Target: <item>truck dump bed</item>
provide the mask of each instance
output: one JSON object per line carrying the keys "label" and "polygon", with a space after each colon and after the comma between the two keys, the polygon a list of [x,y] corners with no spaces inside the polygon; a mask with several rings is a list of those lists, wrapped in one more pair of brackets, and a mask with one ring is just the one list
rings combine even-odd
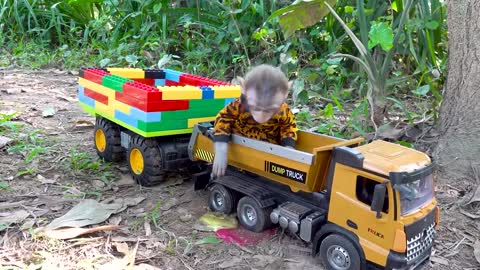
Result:
{"label": "truck dump bed", "polygon": [[[290,186],[292,191],[318,192],[326,188],[326,178],[331,157],[332,149],[337,146],[354,146],[363,141],[363,138],[359,138],[350,140],[345,140],[324,135],[307,132],[303,131],[299,131],[296,149],[290,149],[281,146],[247,138],[236,135],[232,135],[232,141],[229,146],[228,163],[233,166]],[[191,138],[189,148],[189,152],[191,160],[202,160],[208,162],[213,162],[214,154],[214,148],[212,138],[213,130],[210,123],[202,123],[195,125]]]}
{"label": "truck dump bed", "polygon": [[85,111],[95,116],[100,116],[106,118],[131,131],[144,137],[154,137],[159,136],[190,133],[194,124],[200,122],[213,120],[218,112],[233,99],[240,96],[240,86],[168,69],[157,70],[149,69],[123,68],[110,68],[106,69],[89,68],[80,70],[78,82],[78,101]]}

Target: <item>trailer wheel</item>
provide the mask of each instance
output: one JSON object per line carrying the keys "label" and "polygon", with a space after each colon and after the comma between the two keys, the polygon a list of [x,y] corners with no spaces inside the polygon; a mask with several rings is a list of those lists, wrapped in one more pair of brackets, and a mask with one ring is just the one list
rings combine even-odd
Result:
{"label": "trailer wheel", "polygon": [[153,139],[145,138],[139,135],[132,137],[127,155],[127,160],[131,174],[137,183],[143,186],[152,186],[164,181],[164,175],[162,163],[162,154],[157,142]]}
{"label": "trailer wheel", "polygon": [[236,201],[235,198],[235,193],[231,190],[220,184],[215,184],[211,189],[209,197],[209,206],[212,211],[219,212],[226,214],[231,214],[234,210]]}
{"label": "trailer wheel", "polygon": [[117,125],[101,117],[97,117],[94,132],[94,143],[98,156],[108,162],[119,161],[123,158],[124,150],[121,145],[120,131]]}
{"label": "trailer wheel", "polygon": [[252,198],[248,196],[244,196],[238,203],[237,210],[237,216],[241,225],[251,231],[260,232],[272,225],[271,221],[269,217],[272,211],[272,208],[261,208],[257,202]]}
{"label": "trailer wheel", "polygon": [[320,256],[327,270],[350,270],[361,269],[361,261],[360,256],[358,251],[355,247],[350,240],[338,234],[333,234],[328,236],[321,242],[320,249]]}

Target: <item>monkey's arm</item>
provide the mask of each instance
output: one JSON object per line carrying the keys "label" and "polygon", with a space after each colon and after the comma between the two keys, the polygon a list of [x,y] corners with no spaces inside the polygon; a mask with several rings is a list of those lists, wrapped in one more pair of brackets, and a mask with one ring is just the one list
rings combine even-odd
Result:
{"label": "monkey's arm", "polygon": [[282,107],[282,114],[281,112],[282,117],[280,123],[281,124],[280,129],[281,142],[283,146],[291,147],[294,148],[296,143],[297,137],[297,131],[298,131],[296,123],[294,116],[292,112],[289,108],[285,103]]}
{"label": "monkey's arm", "polygon": [[213,176],[219,177],[224,175],[227,167],[228,159],[228,142],[230,141],[233,127],[237,118],[238,118],[240,102],[237,100],[235,100],[222,109],[218,114],[214,126],[214,134],[213,138],[215,151],[215,155],[213,163],[212,172]]}

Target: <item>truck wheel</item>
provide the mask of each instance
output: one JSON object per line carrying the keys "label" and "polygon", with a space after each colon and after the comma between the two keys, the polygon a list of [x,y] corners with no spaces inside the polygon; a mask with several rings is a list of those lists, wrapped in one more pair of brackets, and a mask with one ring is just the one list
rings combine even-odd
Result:
{"label": "truck wheel", "polygon": [[209,206],[212,211],[219,212],[226,214],[229,214],[233,212],[235,207],[235,195],[233,191],[220,184],[215,184],[212,188],[210,192],[209,199]]}
{"label": "truck wheel", "polygon": [[272,208],[261,208],[255,200],[249,196],[245,196],[238,202],[237,211],[237,216],[241,225],[251,231],[260,232],[272,225],[269,217],[272,211]]}
{"label": "truck wheel", "polygon": [[321,242],[320,251],[320,255],[323,262],[327,270],[350,270],[361,269],[361,261],[360,256],[358,251],[349,239],[337,234],[333,234],[328,236]]}
{"label": "truck wheel", "polygon": [[143,186],[152,186],[164,181],[164,175],[162,163],[162,157],[160,149],[157,142],[153,139],[149,139],[139,136],[134,136],[131,140],[127,155],[127,159],[130,171],[133,177],[137,183]]}
{"label": "truck wheel", "polygon": [[94,132],[94,143],[98,156],[108,162],[116,161],[120,161],[123,157],[124,150],[121,145],[120,131],[117,125],[101,117],[97,117]]}

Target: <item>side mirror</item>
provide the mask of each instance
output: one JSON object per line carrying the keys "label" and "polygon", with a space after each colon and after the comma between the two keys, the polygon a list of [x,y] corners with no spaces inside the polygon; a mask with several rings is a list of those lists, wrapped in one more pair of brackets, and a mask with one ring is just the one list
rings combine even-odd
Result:
{"label": "side mirror", "polygon": [[381,217],[381,212],[383,208],[385,198],[386,190],[386,184],[385,182],[380,184],[375,185],[375,187],[372,201],[371,206],[371,210],[377,212],[376,217],[379,218]]}

